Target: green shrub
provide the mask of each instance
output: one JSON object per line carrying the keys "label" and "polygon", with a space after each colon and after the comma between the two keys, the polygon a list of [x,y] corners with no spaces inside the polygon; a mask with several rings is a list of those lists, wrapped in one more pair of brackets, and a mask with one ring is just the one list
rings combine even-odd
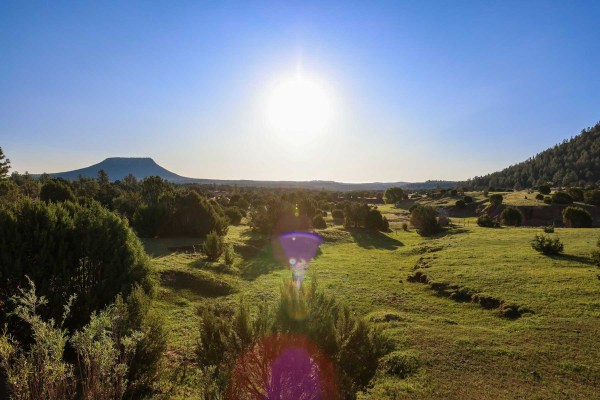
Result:
{"label": "green shrub", "polygon": [[386,189],[383,195],[383,196],[385,203],[390,204],[394,204],[403,199],[404,199],[405,195],[403,189],[399,187],[393,187]]}
{"label": "green shrub", "polygon": [[469,204],[473,203],[473,199],[472,197],[467,195],[463,197],[463,201],[467,204]]}
{"label": "green shrub", "polygon": [[536,193],[535,199],[539,201],[543,201],[544,197],[544,195],[540,193],[538,193],[537,195]]}
{"label": "green shrub", "polygon": [[370,209],[366,215],[365,220],[365,228],[375,230],[382,231],[386,231],[389,227],[389,223],[387,223],[387,219],[384,220],[384,218],[379,210],[375,209]]}
{"label": "green shrub", "polygon": [[331,215],[332,213],[332,218],[335,220],[343,220],[344,218],[344,214],[343,210],[339,209],[333,209]]}
{"label": "green shrub", "polygon": [[553,233],[555,232],[555,228],[554,225],[550,225],[545,227],[544,228],[544,233]]}
{"label": "green shrub", "polygon": [[503,201],[503,196],[500,194],[496,193],[489,196],[489,200],[491,204],[496,205],[498,205],[502,203]]}
{"label": "green shrub", "polygon": [[414,203],[416,204],[411,205],[408,210],[411,213],[418,207],[421,205]]}
{"label": "green shrub", "polygon": [[584,200],[586,204],[592,204],[590,205],[600,206],[600,190],[589,190],[584,193]]}
{"label": "green shrub", "polygon": [[[96,203],[85,206],[68,202],[47,204],[43,202],[24,199],[8,207],[0,208],[0,284],[0,303],[6,304],[17,288],[26,285],[28,276],[37,285],[39,296],[44,296],[48,302],[48,308],[43,310],[42,317],[58,321],[62,314],[62,307],[72,294],[77,296],[72,306],[72,312],[66,323],[67,328],[73,330],[81,328],[87,322],[92,312],[98,311],[114,301],[118,294],[126,295],[137,285],[141,285],[148,294],[153,290],[153,281],[147,256],[140,241],[128,225],[127,221]],[[0,306],[0,327],[6,322],[6,310]]]}
{"label": "green shrub", "polygon": [[222,235],[226,234],[228,226],[228,219],[223,214],[222,208],[216,203],[211,202],[194,191],[184,191],[173,193],[167,193],[160,195],[157,201],[143,204],[134,212],[133,225],[139,235],[144,237],[167,236],[184,236],[201,237],[214,230]]}
{"label": "green shrub", "polygon": [[215,231],[211,231],[206,237],[203,246],[203,251],[207,258],[211,261],[217,261],[223,253],[225,249],[224,238]]}
{"label": "green shrub", "polygon": [[513,207],[506,207],[501,214],[501,220],[504,225],[511,226],[520,226],[523,220],[523,216],[521,212],[517,208]]}
{"label": "green shrub", "polygon": [[313,387],[314,383],[310,373],[281,376],[274,387],[269,376],[255,373],[269,368],[282,353],[290,348],[302,350],[307,356],[306,361],[310,370],[318,374],[320,383],[343,382],[343,385],[325,385],[316,389],[326,398],[355,398],[355,393],[365,388],[378,369],[379,359],[391,350],[389,342],[382,334],[380,330],[355,317],[348,307],[320,291],[314,282],[308,287],[304,285],[300,287],[291,282],[285,282],[282,286],[279,300],[273,309],[260,305],[254,317],[243,299],[235,311],[213,308],[204,309],[201,313],[201,326],[196,348],[197,363],[204,375],[209,377],[210,387],[204,394],[210,398],[253,398],[254,388],[273,387],[276,398],[301,398],[297,388]]}
{"label": "green shrub", "polygon": [[497,222],[492,219],[489,215],[485,214],[478,217],[477,222],[478,226],[482,227],[486,227],[490,228],[499,226]]}
{"label": "green shrub", "polygon": [[318,229],[323,229],[327,228],[327,225],[325,220],[322,215],[316,215],[313,219],[312,224],[313,222],[313,228]]}
{"label": "green shrub", "polygon": [[[155,371],[166,346],[162,324],[157,337],[156,331],[145,329],[143,320],[147,310],[146,302],[137,303],[131,299],[125,304],[118,295],[115,302],[99,313],[92,313],[89,322],[70,337],[62,325],[70,312],[73,296],[62,308],[63,313],[57,325],[53,319],[45,320],[38,313],[39,309],[47,304],[46,297],[37,297],[35,284],[29,280],[29,290],[20,290],[11,300],[15,307],[13,314],[29,326],[32,332],[32,344],[22,347],[5,331],[0,336],[0,368],[6,376],[9,390],[14,399],[90,399],[109,400],[127,397],[140,398],[139,388],[148,382],[149,370]],[[68,341],[74,353],[74,363],[64,361],[63,356]],[[132,297],[146,298],[141,289]],[[152,351],[148,351],[148,346],[154,347]]]}
{"label": "green shrub", "polygon": [[232,245],[227,245],[225,246],[224,255],[224,260],[225,264],[229,266],[233,265],[233,264],[235,260],[235,252]]}
{"label": "green shrub", "polygon": [[466,206],[466,202],[464,200],[460,199],[456,201],[455,206],[456,208],[460,209],[464,209]]}
{"label": "green shrub", "polygon": [[548,195],[551,193],[551,189],[549,185],[540,185],[538,191],[539,189],[539,193],[543,195]]}
{"label": "green shrub", "polygon": [[545,196],[543,200],[545,204],[551,204],[552,202],[552,198],[549,196]]}
{"label": "green shrub", "polygon": [[539,252],[549,255],[554,255],[562,253],[564,250],[564,246],[558,237],[552,238],[546,235],[541,235],[537,234],[534,238],[531,243],[532,248]]}
{"label": "green shrub", "polygon": [[408,231],[408,225],[405,221],[403,224],[402,222],[402,228],[404,231]]}
{"label": "green shrub", "polygon": [[410,222],[417,230],[420,235],[425,236],[430,236],[440,231],[440,226],[437,219],[437,213],[435,209],[430,206],[416,206],[411,213],[411,218]]}
{"label": "green shrub", "polygon": [[566,226],[574,228],[588,228],[592,226],[592,216],[588,211],[578,207],[569,206],[563,210],[563,221]]}
{"label": "green shrub", "polygon": [[224,211],[225,215],[229,220],[230,224],[235,225],[239,225],[244,215],[241,209],[240,210],[237,206],[233,206],[231,207],[227,207]]}
{"label": "green shrub", "polygon": [[390,231],[390,227],[388,219],[384,215],[382,223],[381,228],[380,230],[384,232],[388,232]]}
{"label": "green shrub", "polygon": [[68,182],[61,180],[54,180],[50,180],[42,186],[40,193],[40,200],[47,202],[55,202],[76,201],[76,197],[71,187]]}
{"label": "green shrub", "polygon": [[569,188],[568,190],[568,194],[572,197],[573,201],[577,201],[579,202],[584,200],[584,193],[582,189],[578,188]]}
{"label": "green shrub", "polygon": [[552,203],[559,204],[570,204],[574,203],[572,198],[569,194],[565,192],[560,191],[553,194],[552,195]]}

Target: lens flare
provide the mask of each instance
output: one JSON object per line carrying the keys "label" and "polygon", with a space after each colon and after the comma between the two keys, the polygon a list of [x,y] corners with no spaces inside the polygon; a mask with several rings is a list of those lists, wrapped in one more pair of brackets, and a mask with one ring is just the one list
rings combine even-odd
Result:
{"label": "lens flare", "polygon": [[279,251],[274,254],[283,265],[289,266],[292,272],[292,276],[297,286],[300,287],[308,268],[309,263],[313,260],[316,255],[322,240],[320,236],[314,233],[306,232],[288,232],[278,237]]}
{"label": "lens flare", "polygon": [[253,346],[243,355],[238,359],[234,368],[227,392],[226,399],[261,399],[334,400],[339,398],[335,369],[333,363],[312,343],[305,336],[289,334],[277,334],[264,338]]}

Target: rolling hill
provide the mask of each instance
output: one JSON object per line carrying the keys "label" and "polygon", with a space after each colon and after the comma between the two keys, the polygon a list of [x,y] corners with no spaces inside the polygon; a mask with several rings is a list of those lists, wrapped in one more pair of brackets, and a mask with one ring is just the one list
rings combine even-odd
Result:
{"label": "rolling hill", "polygon": [[585,129],[578,135],[538,154],[523,162],[508,167],[503,170],[469,180],[463,184],[468,187],[476,189],[483,189],[488,187],[503,188],[517,188],[517,189],[534,187],[548,183],[554,186],[583,186],[600,184],[600,122],[593,127]]}

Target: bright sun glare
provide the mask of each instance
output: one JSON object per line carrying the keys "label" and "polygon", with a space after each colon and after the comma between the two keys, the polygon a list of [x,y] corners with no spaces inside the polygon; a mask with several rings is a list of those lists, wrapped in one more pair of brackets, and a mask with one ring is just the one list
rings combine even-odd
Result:
{"label": "bright sun glare", "polygon": [[304,142],[314,138],[324,130],[330,121],[331,113],[330,97],[324,88],[316,81],[299,74],[290,79],[284,80],[275,85],[268,99],[267,111],[269,124],[277,133],[291,138],[296,141]]}

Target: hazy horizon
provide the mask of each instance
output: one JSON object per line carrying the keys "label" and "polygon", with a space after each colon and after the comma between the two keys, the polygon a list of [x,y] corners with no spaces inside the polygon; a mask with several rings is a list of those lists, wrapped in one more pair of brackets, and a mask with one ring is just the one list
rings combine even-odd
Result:
{"label": "hazy horizon", "polygon": [[[326,180],[350,183],[441,180],[463,180],[495,171],[524,160],[600,121],[599,36],[600,3],[584,2],[550,2],[461,2],[448,9],[439,2],[324,3],[320,2],[198,3],[58,4],[3,2],[0,6],[0,145],[12,162],[13,171],[36,173],[67,171],[86,167],[110,157],[150,157],[163,167],[182,176],[213,179],[286,180]],[[290,104],[302,110],[294,114]]]}

